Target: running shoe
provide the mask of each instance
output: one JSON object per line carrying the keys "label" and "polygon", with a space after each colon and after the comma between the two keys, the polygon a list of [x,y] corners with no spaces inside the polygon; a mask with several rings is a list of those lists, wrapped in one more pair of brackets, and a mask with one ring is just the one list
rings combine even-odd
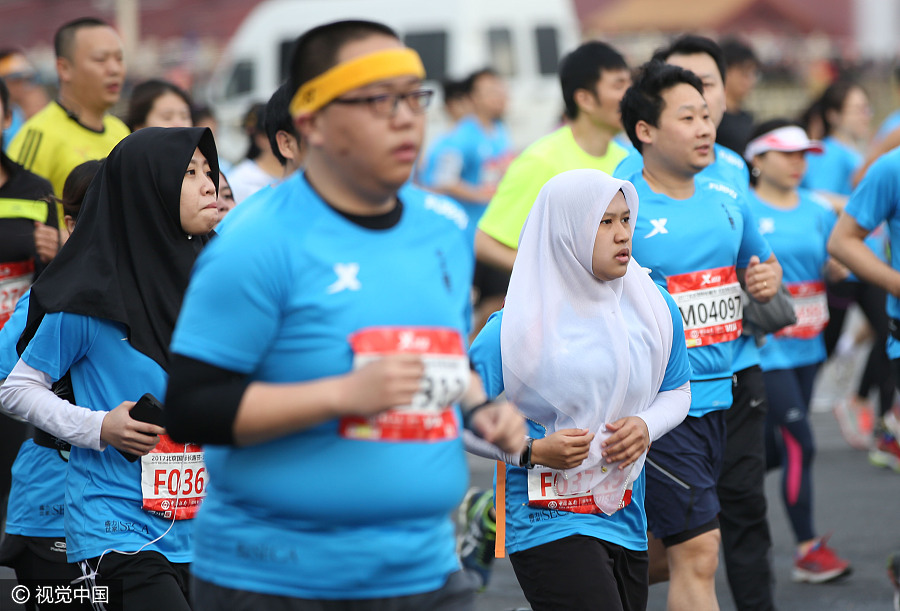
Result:
{"label": "running shoe", "polygon": [[855,449],[864,450],[870,448],[873,428],[873,421],[872,408],[866,402],[855,397],[841,400],[834,405],[833,412],[838,423],[842,435],[847,443]]}
{"label": "running shoe", "polygon": [[900,445],[895,434],[884,428],[880,428],[875,435],[873,446],[869,453],[869,462],[873,465],[878,467],[889,468],[900,473]]}
{"label": "running shoe", "polygon": [[487,586],[491,577],[492,565],[495,553],[496,529],[496,522],[490,514],[494,504],[493,491],[471,488],[467,494],[459,510],[460,523],[464,525],[464,531],[460,540],[459,553],[463,567],[481,579],[481,586],[477,591],[483,591]]}
{"label": "running shoe", "polygon": [[851,570],[849,562],[839,557],[827,544],[828,536],[821,538],[810,547],[806,554],[795,559],[792,577],[794,582],[802,582],[815,584],[828,582],[849,574]]}
{"label": "running shoe", "polygon": [[888,577],[894,589],[894,595],[893,599],[894,611],[900,611],[900,553],[895,553],[888,556],[887,569]]}

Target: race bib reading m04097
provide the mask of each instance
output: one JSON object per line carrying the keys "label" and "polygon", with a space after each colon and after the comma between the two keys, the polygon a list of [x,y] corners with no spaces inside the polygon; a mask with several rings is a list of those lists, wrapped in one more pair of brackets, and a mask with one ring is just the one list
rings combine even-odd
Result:
{"label": "race bib reading m04097", "polygon": [[667,288],[679,309],[683,320],[687,348],[704,346],[738,339],[742,331],[742,313],[741,290],[734,265],[684,274],[668,276]]}
{"label": "race bib reading m04097", "polygon": [[406,353],[420,355],[426,367],[421,388],[409,405],[391,408],[374,417],[345,417],[340,420],[339,433],[344,438],[373,441],[443,441],[457,438],[460,433],[458,419],[453,405],[461,399],[468,386],[470,375],[468,360],[460,333],[454,329],[414,327],[379,327],[361,330],[350,337],[350,343],[354,353],[354,370],[390,354]]}
{"label": "race bib reading m04097", "polygon": [[194,518],[206,493],[206,472],[202,450],[198,445],[176,443],[166,435],[162,435],[158,444],[150,453],[141,457],[141,484],[144,510],[161,518],[181,520]]}

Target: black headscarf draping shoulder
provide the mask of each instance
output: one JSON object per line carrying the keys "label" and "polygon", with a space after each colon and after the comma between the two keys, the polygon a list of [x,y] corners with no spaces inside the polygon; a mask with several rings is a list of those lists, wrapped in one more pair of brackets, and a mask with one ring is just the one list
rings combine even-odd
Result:
{"label": "black headscarf draping shoulder", "polygon": [[167,370],[170,356],[169,345],[193,263],[210,235],[190,237],[182,229],[180,217],[180,195],[185,172],[197,147],[209,161],[214,186],[218,184],[218,159],[213,135],[208,128],[144,128],[128,136],[113,149],[88,188],[76,228],[63,248],[32,287],[27,323],[17,347],[21,355],[46,313],[67,312],[116,321],[124,325],[131,345]]}

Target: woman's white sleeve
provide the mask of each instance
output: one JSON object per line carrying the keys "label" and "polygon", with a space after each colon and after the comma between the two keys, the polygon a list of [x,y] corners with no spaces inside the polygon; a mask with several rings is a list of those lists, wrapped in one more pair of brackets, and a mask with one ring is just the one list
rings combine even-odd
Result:
{"label": "woman's white sleeve", "polygon": [[687,415],[691,404],[691,396],[690,383],[686,382],[674,390],[659,392],[647,410],[637,415],[647,424],[651,443],[655,441],[681,423]]}
{"label": "woman's white sleeve", "polygon": [[108,412],[92,410],[74,405],[54,394],[51,388],[53,381],[51,377],[42,371],[33,368],[20,359],[0,389],[0,402],[5,410],[26,420],[35,426],[75,446],[101,451],[108,445],[99,438],[103,420]]}
{"label": "woman's white sleeve", "polygon": [[515,466],[519,466],[521,456],[507,453],[491,443],[486,441],[468,429],[463,429],[463,435],[464,447],[469,453],[492,460],[497,460]]}

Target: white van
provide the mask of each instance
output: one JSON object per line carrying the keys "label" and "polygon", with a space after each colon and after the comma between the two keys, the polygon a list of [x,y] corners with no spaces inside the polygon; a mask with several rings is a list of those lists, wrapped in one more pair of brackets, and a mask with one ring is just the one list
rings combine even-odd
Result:
{"label": "white van", "polygon": [[[220,120],[220,150],[225,157],[233,161],[244,152],[248,143],[239,128],[241,117],[253,102],[265,102],[286,77],[293,43],[300,34],[314,26],[343,19],[357,18],[381,22],[395,29],[406,44],[419,52],[433,87],[446,78],[461,78],[473,71],[489,65],[508,80],[511,102],[507,119],[516,147],[522,148],[554,127],[558,123],[563,107],[556,71],[560,58],[579,43],[579,28],[572,0],[268,0],[259,4],[238,28],[212,78],[208,97]],[[438,102],[429,113],[428,135],[433,136],[445,128],[445,119]]]}

